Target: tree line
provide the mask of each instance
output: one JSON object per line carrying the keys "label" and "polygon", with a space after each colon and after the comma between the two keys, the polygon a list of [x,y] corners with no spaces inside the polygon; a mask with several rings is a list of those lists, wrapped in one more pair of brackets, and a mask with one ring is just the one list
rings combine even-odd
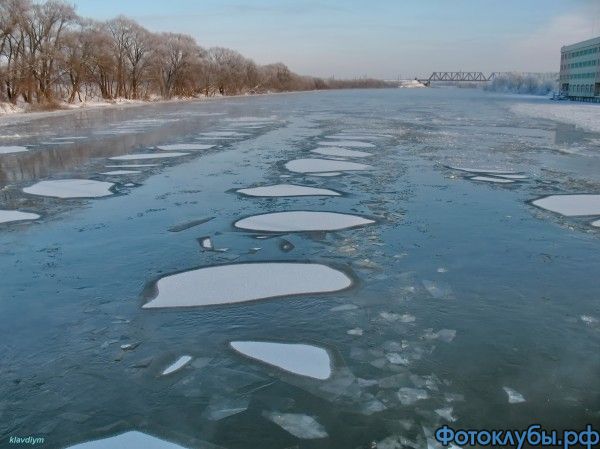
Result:
{"label": "tree line", "polygon": [[301,76],[292,72],[282,63],[260,65],[231,49],[219,47],[203,48],[189,35],[164,32],[155,34],[123,15],[104,22],[78,17],[73,6],[58,0],[52,0],[40,3],[29,0],[0,0],[0,100],[16,104],[19,100],[31,104],[54,105],[60,102],[125,99],[143,99],[247,94],[280,91],[367,87],[389,87],[386,82],[370,79],[338,80]]}

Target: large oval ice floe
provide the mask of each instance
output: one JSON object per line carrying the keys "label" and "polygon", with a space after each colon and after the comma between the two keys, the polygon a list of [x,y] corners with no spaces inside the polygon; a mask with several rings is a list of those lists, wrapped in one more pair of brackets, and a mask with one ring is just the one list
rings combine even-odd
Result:
{"label": "large oval ice floe", "polygon": [[28,150],[26,147],[22,146],[1,146],[0,144],[0,154],[9,154],[14,153],[27,152]]}
{"label": "large oval ice floe", "polygon": [[343,171],[357,171],[368,170],[374,167],[370,165],[351,162],[312,158],[307,158],[305,159],[298,159],[290,161],[285,164],[285,168],[293,172],[304,173],[334,172]]}
{"label": "large oval ice floe", "polygon": [[137,431],[131,431],[103,439],[90,441],[70,446],[66,449],[126,449],[185,449],[184,447]]}
{"label": "large oval ice floe", "polygon": [[243,355],[294,374],[321,380],[327,379],[331,376],[332,370],[332,365],[330,356],[327,350],[316,346],[305,344],[300,344],[256,341],[234,341],[229,344],[234,350]]}
{"label": "large oval ice floe", "polygon": [[514,183],[515,181],[511,179],[507,179],[503,178],[487,176],[475,176],[469,178],[470,180],[484,182],[496,183],[507,184]]}
{"label": "large oval ice floe", "polygon": [[354,150],[350,150],[342,148],[336,147],[321,147],[310,151],[313,153],[329,156],[344,157],[355,157],[360,158],[372,156],[372,153]]}
{"label": "large oval ice floe", "polygon": [[114,183],[83,179],[63,179],[61,180],[55,180],[41,181],[29,187],[23,188],[23,192],[35,195],[60,198],[87,198],[102,197],[114,194],[110,189],[114,186]]}
{"label": "large oval ice floe", "polygon": [[571,195],[568,194],[564,195],[551,195],[532,201],[532,204],[540,208],[554,212],[566,216],[581,216],[600,215],[600,194],[575,194]]}
{"label": "large oval ice floe", "polygon": [[287,211],[281,212],[269,213],[251,216],[241,219],[234,223],[235,227],[247,230],[273,232],[291,232],[314,231],[333,231],[357,227],[374,223],[374,221],[360,216],[333,212],[307,211]]}
{"label": "large oval ice floe", "polygon": [[131,154],[119,156],[111,157],[108,159],[113,160],[137,160],[154,159],[169,158],[178,157],[182,156],[189,155],[189,153],[181,152],[167,152],[165,153],[145,153]]}
{"label": "large oval ice floe", "polygon": [[375,148],[375,145],[371,143],[351,140],[340,140],[336,141],[330,140],[332,141],[319,141],[318,145],[329,146],[349,147],[360,148]]}
{"label": "large oval ice floe", "polygon": [[34,220],[40,218],[39,214],[18,211],[16,210],[0,210],[0,223],[4,223],[18,221],[30,220]]}
{"label": "large oval ice floe", "polygon": [[243,263],[206,267],[167,276],[157,281],[155,286],[156,296],[142,307],[144,308],[187,307],[230,304],[256,300],[286,296],[334,292],[344,290],[352,285],[352,280],[347,274],[323,264],[290,262],[264,262],[260,263]]}
{"label": "large oval ice floe", "polygon": [[158,149],[165,151],[191,151],[208,150],[216,146],[212,144],[188,143],[189,144],[170,144],[157,146]]}
{"label": "large oval ice floe", "polygon": [[303,196],[340,196],[339,192],[333,190],[292,184],[278,184],[276,185],[264,186],[251,188],[239,189],[237,192],[244,195],[256,197],[280,197]]}

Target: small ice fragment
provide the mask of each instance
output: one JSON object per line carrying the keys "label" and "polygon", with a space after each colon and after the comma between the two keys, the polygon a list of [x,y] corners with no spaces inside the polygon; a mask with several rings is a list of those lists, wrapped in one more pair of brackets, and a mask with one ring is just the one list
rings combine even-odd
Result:
{"label": "small ice fragment", "polygon": [[191,153],[177,152],[169,152],[167,153],[144,153],[130,154],[119,156],[111,157],[108,159],[117,161],[122,160],[137,160],[154,159],[171,158],[185,156]]}
{"label": "small ice fragment", "polygon": [[404,314],[400,316],[400,321],[403,323],[410,323],[415,322],[416,318],[413,315],[409,314]]}
{"label": "small ice fragment", "polygon": [[264,412],[265,417],[279,426],[292,435],[300,439],[316,439],[327,438],[328,435],[324,427],[316,421],[313,417],[302,414],[268,412]]}
{"label": "small ice fragment", "polygon": [[279,249],[284,252],[288,252],[292,251],[295,247],[292,243],[285,239],[281,239],[279,242]]}
{"label": "small ice fragment", "polygon": [[445,273],[449,270],[445,269],[447,268],[441,267],[437,269],[437,272],[440,273]]}
{"label": "small ice fragment", "polygon": [[[374,397],[367,399],[367,401],[362,403],[360,412],[365,415],[369,416],[375,413],[382,412],[388,408],[379,400]],[[367,396],[372,396],[371,394]]]}
{"label": "small ice fragment", "polygon": [[505,184],[514,183],[515,181],[511,179],[498,178],[494,177],[484,176],[476,176],[468,178],[474,181],[488,182],[497,183],[501,183]]}
{"label": "small ice fragment", "polygon": [[437,336],[440,340],[444,342],[449,343],[453,341],[456,335],[456,330],[448,329],[441,329],[441,330],[437,332]]}
{"label": "small ice fragment", "polygon": [[330,377],[332,372],[331,365],[331,360],[328,352],[324,349],[313,345],[269,342],[249,341],[234,341],[229,344],[234,350],[246,356],[291,373],[316,379],[324,380]]}
{"label": "small ice fragment", "polygon": [[592,316],[588,315],[581,315],[580,318],[584,323],[588,325],[592,325],[598,323],[598,319]]}
{"label": "small ice fragment", "polygon": [[235,131],[213,131],[211,132],[206,132],[200,133],[201,136],[214,137],[230,137],[245,136],[249,135],[246,133],[242,133]]}
{"label": "small ice fragment", "polygon": [[191,228],[205,223],[215,218],[216,217],[207,217],[203,218],[189,221],[173,226],[168,229],[168,231],[173,232],[180,232]]}
{"label": "small ice fragment", "polygon": [[453,408],[451,407],[444,407],[446,408],[435,409],[436,414],[450,422],[452,422],[456,421],[456,419],[453,415]]}
{"label": "small ice fragment", "polygon": [[508,397],[508,402],[512,404],[521,403],[526,401],[523,395],[515,390],[509,387],[504,386],[503,389],[506,393]]}
{"label": "small ice fragment", "polygon": [[114,171],[102,172],[99,174],[103,175],[120,175],[137,174],[141,173],[140,171],[132,170],[112,170]]}
{"label": "small ice fragment", "polygon": [[238,193],[248,196],[257,197],[283,197],[306,196],[340,196],[339,192],[332,190],[292,184],[279,184],[275,185],[241,189],[237,190]]}
{"label": "small ice fragment", "polygon": [[9,154],[14,153],[27,152],[28,150],[26,147],[22,146],[16,146],[12,145],[14,146],[0,146],[0,154]]}
{"label": "small ice fragment", "polygon": [[596,220],[591,223],[591,226],[595,227],[599,227],[600,229],[600,220]]}
{"label": "small ice fragment", "polygon": [[362,336],[363,334],[363,330],[360,328],[355,328],[347,331],[348,336],[349,335],[358,336]]}
{"label": "small ice fragment", "polygon": [[121,345],[120,348],[125,351],[133,350],[139,346],[140,344],[140,342],[135,342],[137,343],[130,343]]}
{"label": "small ice fragment", "polygon": [[70,446],[66,449],[141,449],[185,449],[184,447],[137,431],[130,431],[107,438],[85,442]]}
{"label": "small ice fragment", "polygon": [[576,194],[572,195],[552,195],[533,201],[532,204],[543,209],[551,211],[566,216],[577,216],[600,215],[600,194]]}
{"label": "small ice fragment", "polygon": [[136,168],[151,167],[155,167],[160,165],[158,164],[121,164],[117,165],[105,165],[106,168]]}
{"label": "small ice fragment", "polygon": [[398,391],[397,395],[402,405],[411,405],[420,400],[424,400],[429,398],[429,395],[427,391],[423,389],[407,387],[403,387]]}
{"label": "small ice fragment", "polygon": [[342,172],[322,172],[318,173],[312,173],[311,176],[324,177],[333,177],[338,176],[342,174]]}
{"label": "small ice fragment", "polygon": [[211,401],[204,414],[211,421],[218,421],[243,412],[247,410],[249,403],[249,399],[242,397],[235,397],[233,398],[221,398]]}
{"label": "small ice fragment", "polygon": [[200,241],[201,247],[206,250],[213,250],[214,248],[212,241],[213,240],[209,237],[204,237],[200,239]]}
{"label": "small ice fragment", "polygon": [[105,182],[83,179],[64,179],[60,180],[55,180],[41,181],[33,185],[23,189],[24,192],[35,195],[62,198],[88,198],[108,196],[114,194],[110,189],[115,185],[109,182]]}
{"label": "small ice fragment", "polygon": [[256,215],[244,218],[234,223],[235,227],[243,229],[256,231],[283,232],[322,231],[332,231],[346,229],[374,223],[374,220],[354,215],[331,212],[303,211],[289,211],[287,212],[278,212]]}
{"label": "small ice fragment", "polygon": [[177,371],[181,369],[192,360],[192,357],[188,355],[185,355],[180,357],[173,363],[165,369],[163,371],[160,375],[168,375]]}
{"label": "small ice fragment", "polygon": [[339,140],[337,141],[332,140],[328,141],[319,141],[318,144],[325,146],[334,146],[354,148],[373,148],[376,146],[372,143],[349,140]]}
{"label": "small ice fragment", "polygon": [[156,147],[159,149],[165,151],[197,151],[210,149],[216,146],[215,145],[209,144],[191,143],[193,144],[175,144],[161,145]]}
{"label": "small ice fragment", "polygon": [[15,210],[0,210],[0,223],[4,223],[18,221],[39,219],[40,215],[33,213],[23,212]]}
{"label": "small ice fragment", "polygon": [[499,169],[490,169],[470,168],[464,167],[448,166],[448,168],[455,170],[468,172],[471,173],[478,173],[489,174],[493,175],[500,174],[506,175],[507,174],[515,174],[515,172],[511,170]]}
{"label": "small ice fragment", "polygon": [[445,286],[440,283],[437,284],[430,280],[423,280],[422,283],[425,288],[430,294],[433,297],[437,299],[448,299],[452,298],[452,291],[449,286]]}
{"label": "small ice fragment", "polygon": [[386,357],[390,363],[397,365],[401,365],[405,366],[409,365],[409,360],[405,357],[397,353],[388,353],[387,352]]}

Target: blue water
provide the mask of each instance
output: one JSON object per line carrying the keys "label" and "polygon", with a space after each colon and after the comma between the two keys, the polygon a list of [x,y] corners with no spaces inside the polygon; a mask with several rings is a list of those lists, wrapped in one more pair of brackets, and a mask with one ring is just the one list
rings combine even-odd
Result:
{"label": "blue water", "polygon": [[[511,107],[518,103],[544,103],[544,99],[496,95],[468,89],[396,89],[306,93],[78,112],[0,124],[4,144],[32,145],[29,153],[0,156],[0,208],[18,208],[42,214],[41,221],[0,225],[0,447],[8,447],[9,436],[45,436],[44,448],[57,448],[130,430],[139,430],[191,448],[206,442],[225,448],[357,448],[400,437],[415,447],[427,447],[425,432],[447,423],[456,428],[525,428],[534,422],[549,428],[582,428],[586,423],[600,424],[600,282],[600,232],[588,226],[592,217],[569,219],[536,209],[527,202],[548,193],[600,193],[600,158],[596,135],[564,124],[512,114]],[[143,310],[145,286],[164,275],[207,265],[268,260],[322,262],[353,274],[357,286],[341,293],[275,299],[220,307]],[[378,141],[368,162],[375,170],[327,178],[286,172],[284,162],[310,155],[318,140],[342,130],[378,132],[393,136]],[[329,349],[335,360],[335,376],[323,382],[300,378],[242,358],[228,348],[229,341],[246,339],[314,343]],[[161,160],[141,175],[110,177],[99,175],[112,156],[147,150],[158,144],[194,142],[199,133],[234,128],[227,119],[259,116],[272,122],[240,139],[213,141],[218,147],[176,160]],[[264,240],[233,227],[235,220],[252,214],[285,210],[338,211],[374,218],[376,225],[333,233],[276,235]],[[115,195],[97,200],[62,200],[24,195],[20,189],[41,179],[80,177],[117,182]],[[344,197],[253,198],[236,195],[235,188],[289,182],[340,190]],[[300,440],[263,417],[269,411],[310,415],[325,427],[328,439]],[[529,175],[527,181],[506,185],[477,183],[447,165],[512,169]],[[247,410],[216,422],[208,419],[209,404],[247,402]],[[196,361],[174,375],[161,377],[161,371],[183,353]],[[423,389],[429,397],[407,405],[397,399],[400,388]],[[167,231],[175,225],[207,217],[215,219],[180,232]],[[202,251],[196,239],[209,235],[221,252]],[[512,405],[502,387],[518,390],[527,401]],[[88,136],[59,146],[42,143],[60,136]],[[400,352],[409,364],[392,365],[385,355]],[[364,407],[377,399],[386,409],[369,415]],[[294,244],[292,252],[281,251],[282,238]],[[343,304],[357,305],[352,311],[330,311]],[[435,412],[450,408],[454,423]],[[132,342],[136,349],[124,351],[119,346]],[[588,151],[566,154],[570,146]],[[346,334],[361,327],[363,336]]]}

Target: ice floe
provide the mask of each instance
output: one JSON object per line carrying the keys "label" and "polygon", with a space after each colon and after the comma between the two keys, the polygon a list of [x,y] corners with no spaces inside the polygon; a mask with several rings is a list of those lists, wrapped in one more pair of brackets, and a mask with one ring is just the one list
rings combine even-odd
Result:
{"label": "ice floe", "polygon": [[110,189],[114,186],[114,183],[83,179],[63,179],[61,180],[55,180],[41,181],[29,187],[22,188],[24,192],[35,195],[62,198],[83,198],[102,197],[114,194]]}
{"label": "ice floe", "polygon": [[65,449],[185,449],[184,447],[137,431],[130,431],[107,438],[98,440],[90,441],[70,446]]}
{"label": "ice floe", "polygon": [[237,192],[247,196],[260,197],[278,197],[301,196],[339,196],[341,193],[328,189],[316,188],[307,186],[288,184],[278,184],[276,185],[264,186],[251,188],[239,189]]}
{"label": "ice floe", "polygon": [[346,161],[340,161],[324,159],[310,158],[298,159],[290,161],[285,164],[285,168],[293,172],[304,173],[335,172],[368,170],[373,168],[371,165],[364,164]]}
{"label": "ice floe", "polygon": [[355,157],[360,158],[372,156],[372,153],[335,147],[322,147],[311,150],[311,152],[327,156],[348,157]]}
{"label": "ice floe", "polygon": [[231,398],[220,398],[212,399],[209,405],[203,414],[209,421],[218,421],[243,412],[247,410],[249,403],[249,398],[239,397],[235,397]]}
{"label": "ice floe", "polygon": [[577,216],[600,215],[600,194],[574,194],[572,195],[552,195],[539,199],[533,201],[532,204],[540,208],[554,212],[566,216]]}
{"label": "ice floe", "polygon": [[205,223],[210,221],[215,218],[213,217],[205,217],[203,218],[197,219],[184,222],[173,226],[168,229],[169,232],[180,232],[191,228]]}
{"label": "ice floe", "polygon": [[508,397],[508,402],[512,404],[521,403],[526,401],[526,400],[522,394],[515,390],[509,387],[504,386],[503,389],[504,390]]}
{"label": "ice floe", "polygon": [[354,148],[375,148],[375,145],[371,143],[352,140],[336,140],[338,141],[331,140],[326,141],[319,141],[318,144],[325,146],[334,146]]}
{"label": "ice floe", "polygon": [[332,231],[346,229],[371,224],[375,221],[363,217],[347,214],[332,212],[304,211],[289,211],[285,212],[279,212],[256,215],[244,218],[234,223],[234,226],[241,229],[257,231],[278,232],[326,231]]}
{"label": "ice floe", "polygon": [[364,140],[379,139],[383,137],[392,137],[388,135],[366,134],[351,134],[342,132],[341,133],[325,136],[325,138],[329,139],[342,140],[346,139],[347,140]]}
{"label": "ice floe", "polygon": [[22,146],[16,146],[12,145],[14,146],[0,146],[0,154],[9,154],[14,153],[27,152],[28,150],[26,147]]}
{"label": "ice floe", "polygon": [[34,220],[40,218],[40,215],[33,213],[23,212],[15,210],[0,210],[0,223],[4,223],[17,221],[30,220]]}
{"label": "ice floe", "polygon": [[420,400],[424,400],[430,398],[427,390],[417,388],[405,387],[401,387],[398,392],[397,395],[402,405],[411,405]]}
{"label": "ice floe", "polygon": [[351,278],[342,272],[323,264],[286,262],[263,262],[259,263],[242,263],[207,267],[162,277],[156,284],[157,296],[142,307],[146,308],[203,306],[234,303],[292,295],[333,292],[343,290],[353,285]]}
{"label": "ice floe", "polygon": [[310,174],[313,176],[322,177],[333,177],[337,176],[342,175],[342,172],[322,172],[320,173],[314,173]]}
{"label": "ice floe", "polygon": [[210,237],[204,237],[200,239],[200,244],[202,248],[209,251],[214,249],[214,246]]}
{"label": "ice floe", "polygon": [[135,170],[112,170],[114,171],[102,172],[99,174],[103,175],[119,175],[138,174],[142,172]]}
{"label": "ice floe", "polygon": [[306,344],[268,342],[256,341],[233,341],[230,344],[233,349],[243,355],[291,373],[320,380],[328,379],[332,374],[331,359],[329,353],[324,348]]}
{"label": "ice floe", "polygon": [[156,147],[159,149],[165,151],[197,151],[210,149],[216,146],[215,145],[209,144],[191,143],[186,144],[175,144],[161,145]]}
{"label": "ice floe", "polygon": [[363,329],[359,328],[354,328],[347,331],[348,336],[349,335],[358,336],[362,336],[363,334]]}
{"label": "ice floe", "polygon": [[200,133],[201,136],[212,137],[231,137],[245,136],[249,135],[246,133],[242,133],[235,131],[214,131],[212,132],[208,132]]}
{"label": "ice floe", "polygon": [[514,183],[515,181],[511,179],[500,178],[496,177],[482,176],[476,176],[468,178],[471,180],[476,181],[486,182],[497,183],[507,184]]}
{"label": "ice floe", "polygon": [[498,178],[502,178],[516,180],[523,180],[528,179],[528,176],[527,175],[515,174],[495,174],[497,175],[493,175]]}
{"label": "ice floe", "polygon": [[184,355],[180,357],[177,360],[169,366],[163,370],[162,375],[168,375],[173,373],[181,369],[186,365],[192,360],[192,357],[188,355]]}
{"label": "ice floe", "polygon": [[265,417],[279,426],[292,435],[300,439],[318,439],[327,438],[328,435],[324,427],[320,424],[312,417],[302,414],[267,412],[263,412]]}
{"label": "ice floe", "polygon": [[185,156],[191,153],[179,152],[169,152],[167,153],[145,153],[131,154],[119,156],[111,157],[108,159],[113,160],[139,160],[152,159],[171,158]]}
{"label": "ice floe", "polygon": [[498,174],[507,175],[511,174],[515,174],[515,171],[506,169],[494,169],[478,168],[466,167],[452,166],[448,166],[448,168],[455,170],[461,171],[478,174],[478,173],[485,174],[492,174],[490,175]]}

